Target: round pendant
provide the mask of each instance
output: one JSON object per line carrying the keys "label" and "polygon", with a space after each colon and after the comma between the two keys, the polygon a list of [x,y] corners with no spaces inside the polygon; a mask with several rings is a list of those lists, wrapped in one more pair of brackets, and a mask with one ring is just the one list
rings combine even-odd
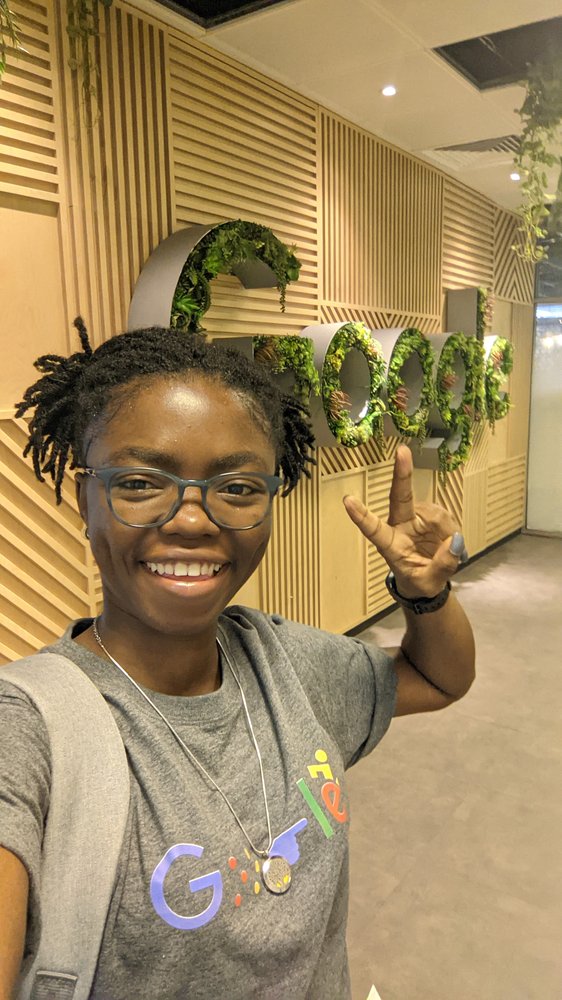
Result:
{"label": "round pendant", "polygon": [[283,894],[287,892],[291,883],[291,868],[288,862],[284,857],[278,856],[273,856],[264,862],[262,868],[262,879],[265,886],[271,893],[278,894]]}

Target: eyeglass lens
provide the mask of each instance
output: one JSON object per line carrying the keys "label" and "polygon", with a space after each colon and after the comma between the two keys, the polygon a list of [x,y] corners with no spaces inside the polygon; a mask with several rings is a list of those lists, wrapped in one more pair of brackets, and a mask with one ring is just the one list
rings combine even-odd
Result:
{"label": "eyeglass lens", "polygon": [[[111,504],[116,515],[124,522],[133,526],[152,525],[163,523],[167,520],[178,500],[179,485],[163,473],[118,473],[111,479],[110,488]],[[258,477],[241,473],[219,478],[209,484],[206,494],[206,507],[211,516],[224,527],[248,528],[258,524],[267,514],[271,499],[266,483]]]}

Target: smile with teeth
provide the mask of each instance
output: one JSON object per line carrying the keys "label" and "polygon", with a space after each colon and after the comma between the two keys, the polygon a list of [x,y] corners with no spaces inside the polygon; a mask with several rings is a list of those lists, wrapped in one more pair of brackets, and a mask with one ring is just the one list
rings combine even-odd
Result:
{"label": "smile with teeth", "polygon": [[161,563],[147,561],[145,564],[151,572],[160,575],[179,577],[208,577],[215,576],[222,569],[222,564],[202,562],[192,562],[188,563],[180,561]]}

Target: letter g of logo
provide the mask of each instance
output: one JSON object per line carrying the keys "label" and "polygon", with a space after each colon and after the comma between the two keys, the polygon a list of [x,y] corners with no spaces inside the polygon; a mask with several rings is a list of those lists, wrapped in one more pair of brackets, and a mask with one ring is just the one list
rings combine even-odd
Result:
{"label": "letter g of logo", "polygon": [[177,844],[169,849],[156,867],[151,878],[150,890],[151,900],[156,911],[161,918],[174,928],[181,930],[194,930],[204,926],[212,920],[218,911],[222,902],[223,886],[221,874],[218,870],[188,881],[190,892],[195,893],[209,888],[213,890],[211,901],[205,909],[195,916],[183,916],[177,913],[167,904],[164,893],[164,885],[165,879],[173,863],[179,858],[184,856],[201,857],[204,849],[199,845],[187,844]]}

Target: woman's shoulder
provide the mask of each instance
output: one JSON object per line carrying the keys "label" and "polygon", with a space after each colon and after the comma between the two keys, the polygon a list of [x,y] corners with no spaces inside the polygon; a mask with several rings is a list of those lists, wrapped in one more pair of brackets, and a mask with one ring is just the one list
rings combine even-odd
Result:
{"label": "woman's shoulder", "polygon": [[335,657],[349,658],[354,652],[363,651],[363,644],[354,638],[329,632],[316,627],[294,621],[276,613],[267,613],[254,608],[238,605],[233,605],[225,609],[219,621],[220,625],[228,631],[234,630],[242,642],[248,642],[251,634],[266,646],[279,644],[298,658],[315,659],[323,654]]}

